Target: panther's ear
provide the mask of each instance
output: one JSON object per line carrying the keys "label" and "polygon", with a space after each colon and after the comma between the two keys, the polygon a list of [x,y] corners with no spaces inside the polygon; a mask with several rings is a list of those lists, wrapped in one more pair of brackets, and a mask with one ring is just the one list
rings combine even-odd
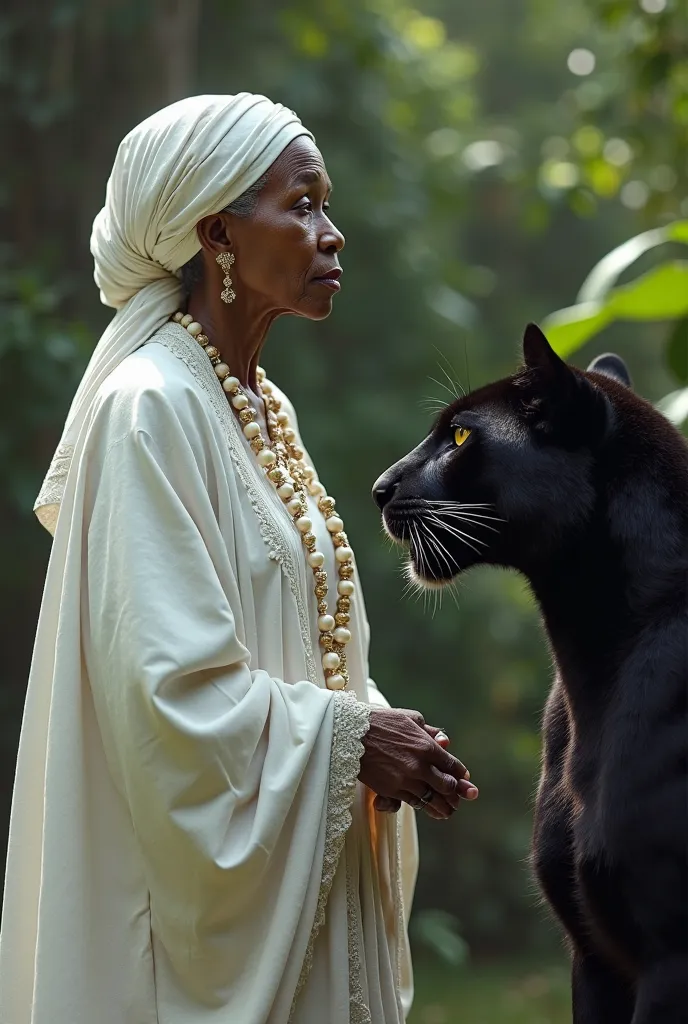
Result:
{"label": "panther's ear", "polygon": [[628,369],[623,359],[614,353],[609,353],[598,356],[592,361],[588,367],[588,372],[594,372],[603,374],[632,389],[632,380]]}
{"label": "panther's ear", "polygon": [[546,431],[554,431],[565,441],[574,445],[590,443],[604,434],[608,423],[609,405],[606,395],[581,373],[568,366],[554,351],[541,329],[536,324],[529,324],[525,329],[523,341],[523,353],[526,370],[531,371],[530,375],[539,413],[539,428]]}
{"label": "panther's ear", "polygon": [[562,377],[571,373],[570,369],[554,351],[542,330],[535,323],[529,323],[525,329],[523,339],[523,357],[526,368],[530,370],[538,370],[550,376]]}

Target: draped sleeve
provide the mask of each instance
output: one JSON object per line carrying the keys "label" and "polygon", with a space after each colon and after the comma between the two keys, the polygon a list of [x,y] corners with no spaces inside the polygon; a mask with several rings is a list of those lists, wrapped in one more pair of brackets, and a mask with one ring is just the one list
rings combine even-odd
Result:
{"label": "draped sleeve", "polygon": [[191,997],[205,1005],[226,1007],[228,1020],[264,1020],[278,1004],[287,1008],[300,983],[304,958],[324,915],[324,907],[347,830],[370,708],[349,693],[332,693],[309,682],[275,679],[253,662],[241,634],[243,592],[212,501],[219,488],[196,410],[183,423],[176,405],[155,389],[123,403],[115,396],[109,405],[107,439],[89,485],[85,591],[83,597],[87,662],[99,725],[112,774],[129,810],[150,893],[151,926],[165,961]]}

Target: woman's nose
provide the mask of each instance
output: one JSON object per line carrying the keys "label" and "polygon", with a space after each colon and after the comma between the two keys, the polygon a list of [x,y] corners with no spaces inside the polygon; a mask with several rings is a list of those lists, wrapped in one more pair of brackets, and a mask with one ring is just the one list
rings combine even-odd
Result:
{"label": "woman's nose", "polygon": [[328,220],[327,227],[322,233],[319,240],[320,248],[323,251],[339,253],[345,245],[345,238],[342,233],[338,230],[332,222]]}
{"label": "woman's nose", "polygon": [[381,475],[373,487],[372,494],[375,501],[381,511],[391,501],[398,486],[398,480],[389,470]]}

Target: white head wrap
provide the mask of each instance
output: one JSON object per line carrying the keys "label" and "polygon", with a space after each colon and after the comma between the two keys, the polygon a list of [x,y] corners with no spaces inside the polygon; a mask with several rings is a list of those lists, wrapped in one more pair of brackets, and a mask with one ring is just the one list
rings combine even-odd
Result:
{"label": "white head wrap", "polygon": [[105,205],[94,220],[90,246],[95,262],[94,275],[103,303],[118,311],[97,344],[72,403],[60,443],[35,504],[36,515],[49,532],[54,533],[69,469],[78,445],[79,437],[99,386],[119,363],[146,342],[177,308],[182,297],[178,270],[201,249],[195,226],[202,217],[220,211],[258,180],[294,137],[310,134],[292,111],[260,95],[241,93],[234,96],[197,96],[174,103],[141,122],[121,141],[107,187]]}

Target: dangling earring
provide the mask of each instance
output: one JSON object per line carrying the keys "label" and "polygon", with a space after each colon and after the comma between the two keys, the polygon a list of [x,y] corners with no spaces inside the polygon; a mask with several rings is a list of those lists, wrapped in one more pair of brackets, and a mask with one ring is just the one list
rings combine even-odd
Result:
{"label": "dangling earring", "polygon": [[216,256],[216,261],[225,274],[223,282],[224,288],[221,294],[222,300],[228,304],[232,303],[236,297],[236,293],[231,287],[233,282],[229,274],[231,268],[235,261],[234,254],[227,252],[221,252]]}

